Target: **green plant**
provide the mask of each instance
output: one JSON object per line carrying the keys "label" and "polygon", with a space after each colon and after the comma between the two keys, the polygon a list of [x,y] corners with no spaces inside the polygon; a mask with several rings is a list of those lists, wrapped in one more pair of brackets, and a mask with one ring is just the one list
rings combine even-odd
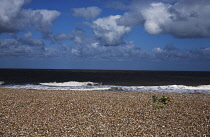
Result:
{"label": "green plant", "polygon": [[153,107],[158,109],[162,109],[166,107],[159,105],[154,105]]}
{"label": "green plant", "polygon": [[152,106],[159,109],[165,108],[165,105],[168,105],[169,102],[171,102],[173,101],[169,98],[171,97],[161,96],[163,97],[152,96],[152,99],[153,103],[157,104]]}

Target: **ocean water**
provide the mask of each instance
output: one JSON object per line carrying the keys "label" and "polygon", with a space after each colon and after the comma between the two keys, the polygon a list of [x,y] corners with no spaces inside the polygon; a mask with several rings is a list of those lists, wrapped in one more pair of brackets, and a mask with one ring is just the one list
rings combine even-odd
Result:
{"label": "ocean water", "polygon": [[194,92],[210,94],[210,72],[189,72],[177,71],[179,72],[171,71],[119,71],[97,70],[36,70],[14,69],[0,69],[0,88],[32,89],[53,90],[97,90],[114,91],[145,92],[165,92],[188,93],[194,93]]}
{"label": "ocean water", "polygon": [[[174,85],[156,86],[124,86],[106,85],[83,85],[84,82],[77,82],[75,83],[79,83],[81,83],[77,85],[73,84],[70,84],[71,83],[74,83],[76,82],[74,81],[73,82],[55,83],[41,83],[36,85],[34,84],[12,85],[0,85],[0,88],[6,88],[25,89],[33,89],[52,90],[96,90],[115,91],[121,91],[140,92],[166,92],[185,93],[195,93],[193,92],[199,93],[203,93],[210,94],[210,85],[191,86],[179,85]],[[85,82],[86,83],[93,83],[91,82]],[[69,84],[67,84],[65,83],[69,83]]]}

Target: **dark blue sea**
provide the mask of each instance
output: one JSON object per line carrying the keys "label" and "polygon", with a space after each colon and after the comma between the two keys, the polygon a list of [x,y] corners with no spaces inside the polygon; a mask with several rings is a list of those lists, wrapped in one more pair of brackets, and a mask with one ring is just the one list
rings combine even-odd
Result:
{"label": "dark blue sea", "polygon": [[99,90],[116,91],[145,92],[167,92],[188,93],[192,93],[196,92],[201,93],[210,93],[210,71],[144,71],[122,70],[82,70],[44,69],[0,69],[0,88],[20,88],[33,89],[68,90]]}

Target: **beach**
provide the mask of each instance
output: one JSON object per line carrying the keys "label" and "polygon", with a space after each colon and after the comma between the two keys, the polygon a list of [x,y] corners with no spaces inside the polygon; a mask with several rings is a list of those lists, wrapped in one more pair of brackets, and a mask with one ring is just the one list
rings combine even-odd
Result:
{"label": "beach", "polygon": [[[210,135],[210,94],[192,93],[165,93],[143,92],[127,92],[95,91],[77,91],[45,90],[23,89],[6,89],[0,88],[0,119],[0,136],[79,136],[146,136],[199,136],[206,137]],[[160,109],[154,107],[154,103],[152,101],[152,96],[163,96],[163,95],[171,98],[173,101],[168,104],[166,108]]]}

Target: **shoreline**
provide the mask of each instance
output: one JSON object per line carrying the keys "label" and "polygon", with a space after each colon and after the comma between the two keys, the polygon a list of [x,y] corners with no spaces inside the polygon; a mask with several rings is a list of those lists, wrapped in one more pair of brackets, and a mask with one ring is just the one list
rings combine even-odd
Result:
{"label": "shoreline", "polygon": [[[136,92],[102,91],[92,91],[46,90],[24,89],[6,89],[0,88],[0,101],[1,105],[0,112],[1,121],[0,126],[0,136],[39,136],[43,135],[48,136],[152,136],[206,136],[210,135],[210,94],[198,93],[173,93],[151,92]],[[169,96],[173,101],[166,108],[162,109],[153,108],[152,95],[159,96]]]}
{"label": "shoreline", "polygon": [[[95,85],[91,86],[84,85],[80,86],[75,85],[77,86],[71,84],[72,82],[57,83],[53,82],[55,83],[49,83],[50,85],[49,87],[46,82],[46,84],[47,85],[42,85],[42,83],[39,85],[30,85],[32,84],[24,85],[0,85],[0,88],[5,89],[19,89],[38,90],[50,90],[71,91],[106,91],[113,92],[111,91],[124,92],[149,92],[168,93],[195,93],[210,94],[210,85],[189,86],[183,85],[172,85],[152,86],[119,86],[113,85],[115,86],[109,85],[103,85],[99,86]],[[76,83],[82,84],[85,82],[77,82]],[[59,85],[59,86],[57,85],[58,83]]]}

